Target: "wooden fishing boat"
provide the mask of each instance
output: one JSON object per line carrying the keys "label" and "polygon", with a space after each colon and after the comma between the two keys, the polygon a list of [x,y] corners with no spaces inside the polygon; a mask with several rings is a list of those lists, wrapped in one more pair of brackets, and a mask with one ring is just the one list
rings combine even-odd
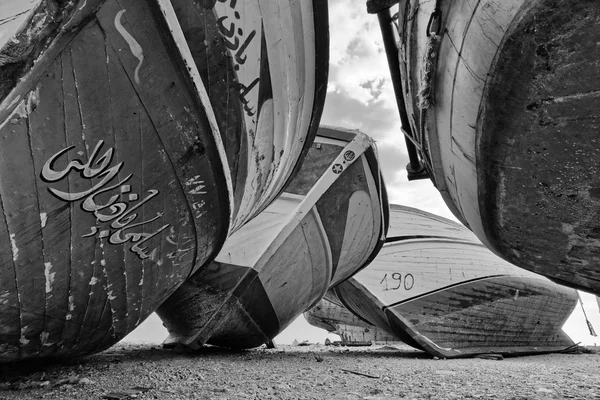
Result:
{"label": "wooden fishing boat", "polygon": [[422,349],[438,357],[461,357],[484,353],[527,354],[558,351],[574,344],[561,328],[577,304],[577,291],[561,286],[543,277],[505,262],[482,245],[470,231],[456,223],[416,209],[392,205],[390,209],[390,226],[385,244],[373,262],[367,267],[332,290],[347,309],[366,321],[384,330],[394,332],[397,338],[416,348]]}
{"label": "wooden fishing boat", "polygon": [[400,341],[393,333],[389,333],[361,319],[347,310],[332,292],[328,292],[324,298],[315,306],[307,311],[303,314],[308,323],[314,326],[335,334],[339,335],[343,344],[364,343],[370,343],[375,345],[390,344]]}
{"label": "wooden fishing boat", "polygon": [[[204,267],[220,250],[227,236],[267,205],[284,187],[315,135],[324,100],[327,67],[328,41],[326,3],[279,0],[259,9],[254,2],[203,2],[204,27],[189,18],[184,22],[169,0],[86,0],[63,2],[41,0],[16,3],[12,0],[0,2],[0,158],[0,362],[38,357],[82,355],[105,349],[126,335],[150,314],[192,273]],[[201,30],[210,32],[203,50],[195,46]],[[273,21],[287,23],[284,33]]]}
{"label": "wooden fishing boat", "polygon": [[[371,12],[378,12],[405,132],[412,152],[411,170],[418,172],[425,170],[451,209],[488,247],[511,263],[546,276],[560,283],[600,294],[600,183],[597,177],[600,147],[597,140],[600,100],[600,46],[600,3],[593,0],[562,1],[546,0],[477,1],[411,0],[385,2],[372,0],[369,4]],[[393,3],[400,3],[392,18],[388,7]]]}
{"label": "wooden fishing boat", "polygon": [[382,245],[387,224],[387,201],[375,149],[372,140],[362,133],[322,127],[299,172],[276,200],[260,214],[228,238],[223,248],[212,264],[191,276],[157,311],[170,333],[164,346],[186,345],[193,348],[207,343],[226,347],[249,348],[258,346],[273,338],[304,311],[320,300],[331,285],[338,284],[369,262]]}

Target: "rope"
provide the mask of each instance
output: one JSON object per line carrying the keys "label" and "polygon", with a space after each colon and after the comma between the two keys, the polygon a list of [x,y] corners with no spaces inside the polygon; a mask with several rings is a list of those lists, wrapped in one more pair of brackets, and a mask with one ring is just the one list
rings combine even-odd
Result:
{"label": "rope", "polygon": [[579,302],[581,306],[590,334],[592,336],[596,337],[597,335],[591,323],[588,318],[584,308],[583,304],[579,291],[577,291]]}

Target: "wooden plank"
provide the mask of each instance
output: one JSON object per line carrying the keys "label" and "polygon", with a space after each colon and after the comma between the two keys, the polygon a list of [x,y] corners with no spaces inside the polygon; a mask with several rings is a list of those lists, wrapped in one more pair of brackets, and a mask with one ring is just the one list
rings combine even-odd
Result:
{"label": "wooden plank", "polygon": [[[438,238],[419,234],[418,226],[427,221],[434,225],[446,225],[446,221],[428,217],[428,213],[410,214],[406,219],[392,216],[393,221],[404,223],[412,221],[414,236],[386,243],[374,261],[347,281],[335,287],[335,293],[345,306],[355,314],[381,328],[393,332],[406,343],[441,357],[458,357],[485,352],[526,353],[552,351],[568,347],[572,342],[560,330],[576,304],[576,291],[561,287],[538,275],[516,267],[500,259],[477,241],[454,238]],[[406,212],[406,208],[392,207],[392,214]]]}
{"label": "wooden plank", "polygon": [[[330,234],[338,228],[339,249],[344,248],[343,267],[339,268],[338,280],[344,279],[363,265],[378,246],[382,233],[382,211],[381,187],[376,184],[374,175],[379,169],[373,170],[363,154],[373,146],[371,140],[363,133],[354,133],[354,138],[347,141],[317,137],[308,157],[308,169],[301,169],[296,179],[301,183],[290,182],[290,192],[286,192],[254,219],[230,236],[211,269],[211,273],[199,271],[159,308],[158,312],[170,332],[169,345],[179,344],[196,346],[208,343],[237,347],[254,347],[273,337],[303,311],[312,306],[321,298],[332,283],[334,262]],[[242,273],[234,276],[228,271],[237,267]],[[357,216],[364,210],[368,212],[364,218]],[[320,157],[321,150],[329,157]],[[352,213],[346,217],[348,207]]]}

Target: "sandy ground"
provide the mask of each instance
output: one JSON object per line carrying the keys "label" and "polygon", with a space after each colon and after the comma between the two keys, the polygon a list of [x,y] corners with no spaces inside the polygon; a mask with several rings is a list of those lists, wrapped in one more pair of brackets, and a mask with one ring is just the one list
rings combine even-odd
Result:
{"label": "sandy ground", "polygon": [[114,398],[163,399],[452,399],[600,399],[600,354],[596,351],[577,354],[556,354],[506,358],[499,360],[473,358],[448,360],[431,358],[428,354],[405,347],[376,346],[347,348],[319,345],[305,346],[279,346],[275,349],[263,348],[245,351],[231,351],[215,348],[205,348],[192,354],[164,350],[158,345],[124,343],[99,354],[74,360],[4,364],[0,373],[0,399],[91,399]]}

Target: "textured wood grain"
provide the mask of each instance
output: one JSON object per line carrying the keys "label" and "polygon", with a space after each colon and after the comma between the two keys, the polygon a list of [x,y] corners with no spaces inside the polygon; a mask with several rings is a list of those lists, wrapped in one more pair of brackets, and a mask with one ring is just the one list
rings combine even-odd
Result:
{"label": "textured wood grain", "polygon": [[[298,315],[318,302],[330,286],[347,278],[365,265],[383,243],[384,227],[387,223],[386,214],[382,208],[383,190],[377,162],[374,169],[367,160],[375,155],[371,147],[372,143],[364,134],[343,132],[337,138],[318,135],[305,160],[304,166],[278,199],[250,222],[230,236],[214,263],[208,268],[195,274],[157,310],[171,334],[165,343],[172,346],[181,344],[193,347],[207,343],[239,348],[256,347],[271,339],[292,322]],[[251,279],[254,285],[245,285]]]}
{"label": "textured wood grain", "polygon": [[[217,252],[224,240],[229,225],[228,188],[211,127],[207,122],[205,107],[194,90],[181,53],[170,34],[169,22],[152,2],[117,1],[87,2],[70,5],[62,10],[68,18],[52,20],[38,32],[27,24],[18,35],[31,35],[32,50],[22,57],[38,56],[36,64],[24,72],[23,78],[5,92],[0,113],[8,117],[0,122],[0,163],[1,253],[0,361],[51,356],[74,356],[99,351],[115,343],[140,324],[194,270]],[[45,1],[34,15],[52,10]],[[2,72],[19,73],[20,69],[4,66]],[[78,21],[73,30],[62,32]]]}
{"label": "textured wood grain", "polygon": [[[408,231],[412,229],[414,236],[387,242],[371,264],[334,289],[336,295],[347,308],[364,320],[396,334],[398,338],[411,345],[441,357],[456,357],[488,352],[503,353],[530,353],[560,350],[572,345],[572,341],[561,331],[562,326],[576,305],[577,295],[575,291],[556,284],[541,276],[516,267],[497,257],[475,239],[465,239],[465,234],[453,238],[444,236],[450,226],[463,231],[468,229],[450,221],[405,207],[391,207],[392,220]],[[442,237],[428,236],[437,230]],[[422,228],[428,223],[438,228]]]}
{"label": "textured wood grain", "polygon": [[236,177],[234,184],[235,212],[232,231],[237,229],[263,209],[274,199],[297,168],[313,140],[324,103],[327,74],[328,44],[327,8],[325,2],[253,1],[219,1],[204,3],[179,0],[173,2],[177,17],[210,98],[225,147],[232,176]]}
{"label": "textured wood grain", "polygon": [[[600,291],[596,232],[599,222],[595,216],[597,208],[597,151],[596,147],[598,88],[598,32],[595,28],[600,18],[600,7],[596,1],[584,0],[575,2],[547,0],[498,2],[486,1],[441,2],[441,31],[432,62],[433,78],[426,82],[423,78],[427,66],[423,61],[431,43],[425,32],[436,2],[413,0],[400,6],[398,15],[400,68],[412,130],[422,135],[431,163],[431,175],[448,206],[488,247],[508,261],[567,285],[594,292]],[[433,87],[433,105],[425,110],[417,106],[419,91],[426,86]]]}

